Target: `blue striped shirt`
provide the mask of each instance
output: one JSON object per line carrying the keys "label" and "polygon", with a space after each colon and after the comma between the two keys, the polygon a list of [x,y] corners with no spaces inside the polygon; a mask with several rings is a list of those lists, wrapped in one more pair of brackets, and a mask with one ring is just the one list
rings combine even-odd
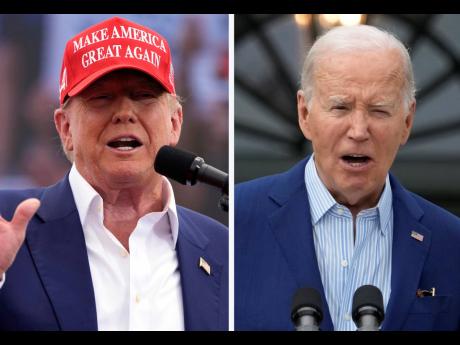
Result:
{"label": "blue striped shirt", "polygon": [[348,208],[336,202],[319,177],[312,155],[307,164],[305,170],[305,179],[310,207],[315,248],[326,298],[335,330],[351,331],[356,329],[351,314],[353,294],[360,286],[368,284],[374,285],[382,291],[385,309],[387,305],[391,290],[391,268],[393,225],[392,193],[388,175],[387,175],[384,190],[376,207],[359,212],[356,218],[356,239],[354,244],[353,235],[353,220],[352,215]]}

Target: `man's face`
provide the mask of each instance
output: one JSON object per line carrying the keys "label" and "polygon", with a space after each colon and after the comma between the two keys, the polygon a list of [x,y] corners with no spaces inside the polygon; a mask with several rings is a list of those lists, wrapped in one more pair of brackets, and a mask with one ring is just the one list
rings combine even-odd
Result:
{"label": "man's face", "polygon": [[312,101],[308,111],[303,93],[299,91],[298,100],[299,124],[306,138],[312,141],[318,173],[328,189],[337,201],[346,205],[360,209],[371,207],[375,205],[384,185],[386,175],[394,160],[399,147],[406,143],[412,126],[415,102],[408,107],[404,104],[402,89],[403,85],[402,58],[395,50],[325,55],[317,63],[314,75],[314,88]]}
{"label": "man's face", "polygon": [[182,110],[172,97],[166,93],[158,83],[146,75],[138,72],[127,70],[121,70],[110,73],[94,82],[71,100],[66,108],[57,110],[55,114],[55,123],[66,150],[72,153],[78,170],[91,184],[96,185],[113,187],[142,184],[160,178],[153,170],[153,163],[159,149],[164,145],[176,145],[179,138],[182,121]]}

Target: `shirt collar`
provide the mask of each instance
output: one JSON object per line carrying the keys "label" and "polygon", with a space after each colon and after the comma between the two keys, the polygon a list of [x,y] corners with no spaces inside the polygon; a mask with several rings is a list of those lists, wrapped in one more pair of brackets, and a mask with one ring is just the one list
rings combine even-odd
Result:
{"label": "shirt collar", "polygon": [[[103,199],[98,193],[84,178],[79,172],[74,163],[69,174],[69,181],[79,215],[82,226],[85,224],[90,210],[97,205],[102,205]],[[175,248],[177,241],[179,228],[178,223],[178,217],[174,194],[171,183],[162,175],[162,203],[164,206],[162,212],[151,212],[154,213],[161,213],[166,212],[168,215],[173,243]]]}
{"label": "shirt collar", "polygon": [[335,199],[334,199],[321,180],[317,172],[314,160],[314,155],[312,155],[308,161],[305,168],[305,182],[311,211],[312,219],[313,223],[316,224],[336,203]]}
{"label": "shirt collar", "polygon": [[[337,205],[339,205],[330,193],[318,175],[314,159],[314,154],[312,154],[305,167],[305,181],[310,207],[313,224],[317,224],[320,219],[332,208]],[[389,222],[391,218],[392,210],[392,191],[388,173],[387,173],[384,189],[378,202],[376,208],[378,212],[380,229],[383,235],[387,232]]]}

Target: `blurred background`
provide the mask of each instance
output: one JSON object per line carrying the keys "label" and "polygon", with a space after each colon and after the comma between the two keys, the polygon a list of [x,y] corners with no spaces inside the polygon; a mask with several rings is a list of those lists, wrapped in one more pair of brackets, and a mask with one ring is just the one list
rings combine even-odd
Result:
{"label": "blurred background", "polygon": [[[60,147],[60,141],[54,126],[53,117],[54,109],[59,106],[59,75],[65,44],[72,37],[89,26],[113,16],[113,14],[0,14],[0,188],[24,188],[54,184],[66,174],[70,167]],[[142,14],[118,14],[116,15],[149,27],[163,35],[170,44],[175,72],[176,91],[183,99],[184,121],[181,139],[178,147],[195,153],[204,158],[206,163],[228,172],[228,15],[164,15]],[[218,208],[220,191],[206,185],[184,186],[172,181],[177,203],[210,216],[228,226],[228,215]]]}
{"label": "blurred background", "polygon": [[417,92],[417,108],[413,130],[409,141],[400,151],[391,170],[400,180],[405,187],[460,216],[460,14],[346,14],[282,14],[256,15],[235,15],[235,183],[261,176],[284,171],[311,152],[311,146],[298,128],[296,102],[296,92],[300,87],[300,71],[305,56],[317,36],[337,25],[369,24],[392,32],[408,47],[413,63]]}

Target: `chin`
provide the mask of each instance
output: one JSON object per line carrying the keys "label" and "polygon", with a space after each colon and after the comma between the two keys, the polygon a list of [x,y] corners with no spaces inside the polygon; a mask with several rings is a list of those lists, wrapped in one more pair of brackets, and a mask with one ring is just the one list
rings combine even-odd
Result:
{"label": "chin", "polygon": [[133,182],[141,180],[152,171],[153,174],[153,168],[147,169],[139,164],[125,164],[121,163],[116,166],[106,170],[106,176],[114,182],[119,183],[124,183]]}
{"label": "chin", "polygon": [[338,185],[342,187],[340,188],[342,191],[346,191],[347,194],[353,194],[360,193],[358,194],[364,193],[365,195],[365,191],[370,190],[369,180],[365,179],[354,179],[352,178],[345,181],[341,184]]}
{"label": "chin", "polygon": [[371,190],[370,186],[367,180],[366,182],[360,181],[356,181],[356,182],[348,184],[347,187],[348,190],[352,192],[359,191],[365,192],[366,191]]}

